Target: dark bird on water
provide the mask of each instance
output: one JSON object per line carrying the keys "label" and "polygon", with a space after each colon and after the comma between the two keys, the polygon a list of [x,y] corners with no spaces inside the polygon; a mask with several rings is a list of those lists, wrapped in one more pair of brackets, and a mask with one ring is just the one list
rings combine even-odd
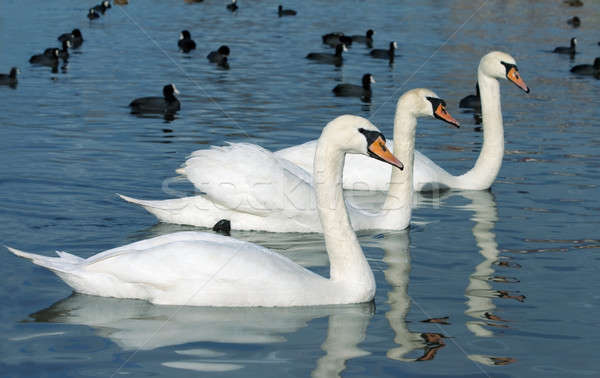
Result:
{"label": "dark bird on water", "polygon": [[363,75],[362,80],[362,86],[351,84],[339,84],[333,88],[333,92],[336,96],[351,97],[360,97],[369,102],[372,94],[371,88],[371,84],[375,82],[373,76],[369,73]]}
{"label": "dark bird on water", "polygon": [[343,64],[343,60],[342,53],[347,50],[345,44],[340,44],[336,46],[336,51],[334,54],[326,53],[310,53],[305,57],[308,59],[313,60],[320,63],[329,64],[333,64],[337,66],[341,66]]}
{"label": "dark bird on water", "polygon": [[83,38],[81,33],[79,29],[72,29],[74,30],[70,33],[66,33],[62,34],[58,37],[58,40],[62,43],[67,40],[71,42],[71,48],[74,49],[80,47],[83,42]]}
{"label": "dark bird on water", "polygon": [[373,39],[373,35],[376,33],[371,29],[366,30],[366,35],[353,35],[349,38],[351,38],[353,42],[361,43],[365,43],[370,49],[372,47]]}
{"label": "dark bird on water", "polygon": [[168,84],[163,87],[163,97],[145,97],[134,99],[129,105],[131,108],[131,113],[135,114],[154,113],[159,113],[172,114],[180,110],[180,101],[174,96],[179,93],[174,84]]}
{"label": "dark bird on water", "polygon": [[557,47],[552,51],[555,53],[566,54],[570,54],[572,55],[576,53],[576,48],[577,42],[576,38],[571,38],[570,42],[570,46],[568,47],[560,46],[562,47]]}
{"label": "dark bird on water", "polygon": [[278,15],[279,17],[286,16],[294,16],[298,13],[294,10],[290,9],[283,9],[283,7],[284,6],[280,5],[278,7]]}
{"label": "dark bird on water", "polygon": [[371,50],[370,55],[374,58],[383,59],[387,59],[391,62],[393,62],[395,54],[395,49],[397,49],[397,44],[395,41],[391,41],[389,45],[389,49],[375,49]]}
{"label": "dark bird on water", "polygon": [[481,110],[481,107],[480,92],[478,83],[476,83],[475,91],[476,91],[475,95],[469,95],[460,100],[459,104],[459,108],[470,108],[476,110]]}
{"label": "dark bird on water", "polygon": [[183,52],[187,53],[192,50],[196,48],[196,42],[191,39],[191,35],[189,31],[187,30],[183,30],[180,34],[179,40],[178,42],[178,46]]}
{"label": "dark bird on water", "polygon": [[339,32],[332,32],[334,33],[330,33],[323,35],[322,34],[322,39],[323,43],[328,45],[332,47],[335,47],[340,44],[344,44],[348,46],[352,44],[352,38],[344,35],[343,33]]}
{"label": "dark bird on water", "polygon": [[18,82],[17,77],[17,76],[19,72],[18,68],[14,67],[13,66],[8,74],[0,74],[0,85],[7,85],[13,88],[15,88]]}
{"label": "dark bird on water", "polygon": [[581,75],[591,75],[596,76],[600,75],[600,57],[596,57],[593,64],[592,65],[588,64],[577,65],[571,68],[569,72]]}
{"label": "dark bird on water", "polygon": [[226,8],[232,12],[234,12],[239,8],[237,4],[237,0],[232,0],[231,3],[226,6]]}
{"label": "dark bird on water", "polygon": [[87,18],[91,20],[100,18],[100,15],[93,9],[95,8],[90,8],[87,15]]}

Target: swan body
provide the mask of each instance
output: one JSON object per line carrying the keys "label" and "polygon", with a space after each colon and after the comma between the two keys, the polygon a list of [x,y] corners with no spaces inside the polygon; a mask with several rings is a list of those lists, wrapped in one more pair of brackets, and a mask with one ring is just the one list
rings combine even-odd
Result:
{"label": "swan body", "polygon": [[[483,124],[483,146],[474,167],[463,175],[455,176],[449,173],[419,151],[414,151],[413,187],[415,191],[424,191],[439,188],[452,188],[470,190],[484,190],[489,188],[494,181],[500,169],[504,152],[504,136],[501,109],[499,84],[498,79],[509,79],[528,94],[529,89],[521,78],[516,65],[515,59],[506,53],[495,51],[487,54],[481,59],[478,70],[478,82],[480,89]],[[344,174],[344,188],[358,190],[387,190],[389,186],[390,169],[384,165],[369,161],[359,156],[349,155]],[[291,147],[277,151],[276,155],[304,168],[312,164],[316,142],[311,141],[300,145]],[[394,141],[388,141],[388,147],[394,151],[394,144],[399,125],[394,125]]]}
{"label": "swan body", "polygon": [[46,257],[9,248],[10,252],[51,270],[76,291],[87,294],[121,298],[144,299],[156,304],[210,306],[299,306],[371,302],[375,293],[375,279],[350,223],[343,198],[341,178],[346,152],[368,154],[401,168],[402,164],[388,150],[382,149],[384,138],[377,128],[364,118],[352,116],[341,116],[329,123],[324,129],[317,148],[315,163],[315,174],[321,177],[317,184],[317,202],[320,218],[326,230],[324,236],[330,263],[330,279],[325,278],[304,268],[285,257],[258,245],[219,235],[201,232],[179,232],[141,241],[106,251],[85,259],[63,252],[58,252],[59,257]]}
{"label": "swan body", "polygon": [[[185,175],[204,195],[159,201],[147,201],[121,196],[124,200],[140,205],[164,222],[210,227],[221,219],[230,219],[232,229],[271,231],[269,232],[323,232],[315,203],[316,180],[308,172],[316,162],[313,158],[302,167],[258,146],[249,144],[233,144],[226,147],[215,147],[194,152],[179,172]],[[405,93],[398,101],[395,124],[397,125],[395,150],[399,159],[407,162],[409,168],[402,172],[398,170],[386,171],[389,177],[385,182],[393,182],[383,206],[376,210],[365,210],[349,205],[348,212],[354,230],[377,229],[399,230],[407,228],[410,222],[412,203],[412,164],[414,145],[417,117],[443,115],[446,121],[457,124],[445,111],[445,103],[432,91],[425,89],[415,89]],[[360,179],[375,179],[376,173],[383,174],[384,170],[357,159],[360,155],[355,154],[346,156],[346,163],[350,165],[356,164],[372,170]],[[316,156],[318,141],[312,147],[312,155]],[[349,172],[346,168],[344,176]]]}

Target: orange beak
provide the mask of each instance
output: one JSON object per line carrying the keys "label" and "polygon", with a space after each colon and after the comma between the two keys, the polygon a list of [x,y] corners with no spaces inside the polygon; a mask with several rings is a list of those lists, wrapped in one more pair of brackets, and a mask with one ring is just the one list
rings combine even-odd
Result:
{"label": "orange beak", "polygon": [[508,72],[506,76],[508,80],[512,82],[518,86],[520,88],[527,93],[531,92],[530,91],[530,90],[520,75],[518,70],[514,67],[512,67]]}
{"label": "orange beak", "polygon": [[394,166],[403,171],[404,166],[389,150],[386,145],[385,141],[379,136],[372,144],[367,147],[372,157],[376,158]]}
{"label": "orange beak", "polygon": [[460,126],[459,122],[452,117],[448,112],[443,104],[440,103],[434,113],[435,117],[455,126],[456,127],[460,127]]}

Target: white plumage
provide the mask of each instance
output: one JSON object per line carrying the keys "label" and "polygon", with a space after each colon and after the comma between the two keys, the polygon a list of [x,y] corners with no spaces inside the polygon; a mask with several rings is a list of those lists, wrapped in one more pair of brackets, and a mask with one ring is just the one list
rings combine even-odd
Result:
{"label": "white plumage", "polygon": [[[316,154],[315,171],[323,174],[323,181],[316,184],[319,215],[327,231],[324,235],[330,263],[330,279],[319,276],[279,254],[254,244],[211,233],[195,232],[180,232],[161,236],[106,251],[86,259],[62,252],[56,257],[46,257],[9,248],[12,253],[49,269],[55,273],[77,292],[108,297],[145,299],[155,304],[209,306],[297,306],[369,302],[375,295],[375,280],[349,221],[343,199],[341,176],[346,152],[367,154],[375,144],[382,143],[381,134],[370,122],[360,117],[341,115],[324,128]],[[384,151],[377,155],[398,166],[402,164],[388,152]],[[364,134],[367,129],[371,134]]]}
{"label": "white plumage", "polygon": [[[483,146],[474,167],[463,175],[455,176],[449,173],[419,151],[414,152],[413,186],[415,191],[430,190],[438,188],[452,188],[470,190],[481,190],[488,189],[494,181],[501,167],[504,151],[504,137],[500,98],[500,93],[498,79],[507,79],[513,82],[526,92],[530,91],[520,77],[516,67],[515,59],[506,53],[495,51],[487,54],[481,59],[478,69],[478,81],[480,88],[482,106],[483,128]],[[349,155],[344,173],[344,188],[358,190],[388,190],[391,171],[390,167],[357,155]],[[275,152],[276,156],[286,159],[300,167],[305,169],[312,166],[316,141],[310,141],[303,144],[283,149]],[[394,139],[398,138],[399,124],[394,125]],[[393,150],[393,141],[388,141],[388,147]],[[509,66],[514,66],[515,70],[511,72]]]}

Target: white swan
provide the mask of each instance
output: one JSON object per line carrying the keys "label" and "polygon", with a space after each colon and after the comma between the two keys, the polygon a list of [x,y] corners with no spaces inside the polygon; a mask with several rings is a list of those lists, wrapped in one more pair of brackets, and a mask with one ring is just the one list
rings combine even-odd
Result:
{"label": "white swan", "polygon": [[[528,94],[529,90],[519,73],[514,58],[504,52],[495,51],[487,54],[481,59],[477,75],[480,88],[483,123],[483,146],[474,167],[463,175],[455,176],[446,171],[420,152],[415,150],[413,185],[416,191],[429,190],[439,187],[445,187],[470,190],[483,190],[489,188],[494,181],[501,167],[504,151],[504,137],[500,98],[500,93],[498,79],[509,79]],[[358,156],[347,164],[344,173],[344,188],[359,190],[387,190],[389,184],[390,170],[388,166],[374,164]],[[303,168],[310,167],[312,163],[316,141],[311,141],[304,144],[280,150],[275,152],[276,156],[286,159]],[[396,140],[400,124],[394,124],[394,140]],[[388,147],[392,149],[393,141],[389,140]]]}
{"label": "white swan", "polygon": [[[277,232],[323,232],[314,202],[313,178],[307,171],[261,147],[249,144],[233,144],[229,146],[195,151],[180,170],[204,195],[159,201],[147,201],[121,196],[124,200],[138,204],[165,222],[211,227],[221,219],[229,219],[233,229],[258,230]],[[457,126],[457,122],[445,111],[445,102],[429,89],[415,89],[405,93],[398,101],[395,119],[395,130],[396,136],[394,148],[399,159],[408,165],[404,173],[398,170],[386,171],[391,177],[392,184],[382,208],[375,212],[366,211],[350,206],[349,211],[352,226],[355,230],[374,229],[398,230],[407,228],[410,222],[412,202],[412,165],[417,117],[434,116]],[[360,159],[361,155],[347,155],[346,163],[368,171],[360,172],[365,180],[375,180],[378,174],[383,174],[382,162],[367,158],[365,163]],[[357,171],[345,169],[343,177]]]}
{"label": "white swan", "polygon": [[318,211],[325,230],[324,237],[330,263],[330,279],[325,278],[302,267],[286,257],[254,244],[215,234],[199,232],[179,232],[141,241],[106,251],[85,259],[63,252],[58,252],[59,257],[50,257],[28,253],[9,248],[15,255],[30,259],[36,264],[50,269],[77,292],[94,295],[148,300],[153,303],[171,305],[224,306],[297,306],[358,303],[371,301],[375,293],[375,279],[350,223],[343,198],[341,179],[346,153],[363,153],[382,159],[400,168],[402,164],[385,147],[385,139],[378,129],[364,118],[346,115],[335,119],[324,128],[317,147],[314,171],[321,179],[316,182]]}

